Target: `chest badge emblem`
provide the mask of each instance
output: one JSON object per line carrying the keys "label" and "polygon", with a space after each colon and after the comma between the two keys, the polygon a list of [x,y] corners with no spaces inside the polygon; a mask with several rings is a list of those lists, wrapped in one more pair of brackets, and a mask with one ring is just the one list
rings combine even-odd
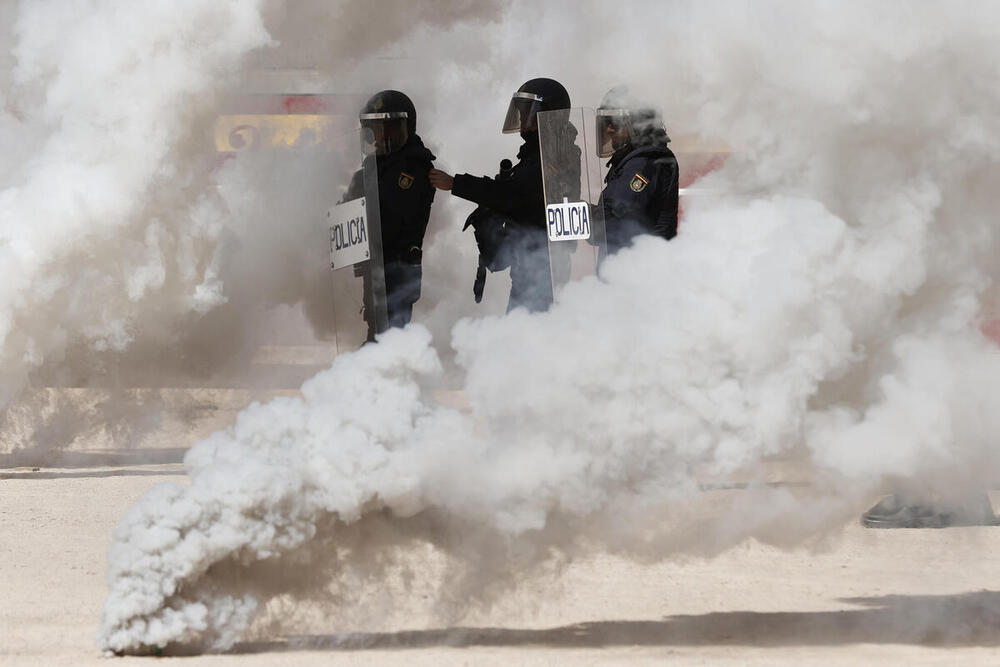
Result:
{"label": "chest badge emblem", "polygon": [[631,190],[638,193],[642,191],[648,184],[648,180],[639,174],[637,172],[633,177],[630,182],[630,186]]}
{"label": "chest badge emblem", "polygon": [[398,184],[399,188],[404,189],[409,189],[412,185],[414,181],[414,177],[406,172],[401,172],[398,180]]}

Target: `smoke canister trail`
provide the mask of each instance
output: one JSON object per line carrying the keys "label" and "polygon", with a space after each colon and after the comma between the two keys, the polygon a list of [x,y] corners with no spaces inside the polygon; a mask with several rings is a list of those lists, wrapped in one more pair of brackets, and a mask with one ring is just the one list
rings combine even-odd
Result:
{"label": "smoke canister trail", "polygon": [[[881,241],[884,261],[910,262],[896,247],[916,239],[868,240],[865,226],[851,227],[812,200],[780,197],[712,206],[691,215],[682,236],[668,244],[650,237],[608,262],[604,282],[582,281],[549,313],[467,321],[454,330],[471,415],[438,406],[430,394],[441,371],[426,331],[417,325],[387,334],[378,345],[338,358],[332,368],[303,385],[303,396],[251,407],[229,428],[190,450],[191,486],[160,486],[130,511],[117,531],[111,554],[111,583],[100,638],[102,648],[125,651],[183,641],[221,649],[236,641],[262,604],[277,594],[378,581],[415,543],[431,544],[449,559],[437,591],[453,612],[515,584],[555,558],[601,549],[650,558],[691,550],[711,553],[753,536],[791,544],[849,517],[887,474],[931,482],[986,483],[989,472],[964,468],[964,461],[990,459],[1000,356],[974,328],[974,300],[909,312],[921,325],[908,332],[901,317],[876,327],[854,326],[903,297],[898,286],[870,279],[860,265]],[[704,514],[697,467],[727,474],[804,442],[814,453],[812,486],[793,496],[787,489],[765,489]],[[858,371],[870,397],[859,411],[829,383],[858,384]],[[900,331],[879,360],[868,359],[859,350],[879,346],[884,326]],[[916,224],[911,234],[924,235],[929,227]]]}
{"label": "smoke canister trail", "polygon": [[[843,289],[857,279],[851,272],[814,270],[834,266],[858,252],[847,226],[811,202],[788,200],[722,210],[687,229],[685,238],[667,245],[651,238],[608,264],[607,283],[582,282],[550,313],[465,322],[454,332],[472,416],[441,407],[429,395],[441,368],[421,327],[388,333],[380,344],[338,358],[332,367],[304,385],[302,399],[283,399],[246,410],[231,429],[196,445],[188,455],[191,486],[162,485],[131,510],[116,533],[100,645],[118,651],[187,641],[223,649],[236,641],[261,604],[276,594],[308,589],[303,580],[335,587],[378,577],[412,543],[431,543],[451,559],[438,591],[445,601],[485,599],[556,556],[598,549],[660,558],[687,549],[714,552],[749,536],[765,537],[776,521],[791,543],[848,517],[884,474],[934,479],[946,463],[989,451],[983,436],[996,430],[995,404],[1000,355],[968,327],[929,336],[903,335],[894,346],[893,371],[880,379],[883,390],[864,415],[817,401],[821,379],[847,373],[858,361],[846,320],[884,292]],[[785,489],[765,490],[707,517],[699,511],[697,464],[728,473],[804,440],[817,451],[813,486],[793,500]],[[750,307],[762,280],[775,295],[765,316]],[[769,338],[775,319],[796,324],[778,340]],[[718,236],[725,223],[746,233],[726,243]],[[782,254],[767,253],[776,234],[790,239]],[[798,289],[778,290],[787,281],[802,282]],[[609,324],[594,330],[594,317]],[[685,523],[697,516],[699,531]]]}

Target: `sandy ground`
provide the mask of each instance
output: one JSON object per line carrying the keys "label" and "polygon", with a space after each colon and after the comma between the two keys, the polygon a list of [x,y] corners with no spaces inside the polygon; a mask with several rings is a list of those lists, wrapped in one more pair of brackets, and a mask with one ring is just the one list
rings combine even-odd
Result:
{"label": "sandy ground", "polygon": [[[290,665],[295,664],[576,664],[659,663],[668,658],[682,664],[1000,664],[1000,592],[995,591],[1000,573],[1000,529],[977,528],[913,531],[872,531],[850,524],[820,551],[781,551],[751,542],[712,560],[691,559],[645,566],[605,556],[575,563],[550,587],[516,594],[537,601],[536,608],[506,603],[470,627],[422,629],[390,627],[378,632],[343,634],[344,629],[241,644],[235,654],[178,658],[188,664]],[[108,664],[95,647],[94,637],[105,592],[106,551],[110,534],[123,512],[148,488],[165,480],[183,481],[183,470],[177,464],[137,465],[0,471],[0,665]],[[124,658],[123,664],[152,659]]]}
{"label": "sandy ground", "polygon": [[[555,580],[525,588],[460,627],[430,627],[399,613],[384,627],[357,629],[321,622],[294,636],[261,636],[237,646],[233,653],[164,659],[188,664],[293,665],[450,665],[653,664],[761,665],[782,664],[1000,664],[1000,528],[874,531],[851,522],[824,542],[820,549],[785,551],[750,542],[710,560],[691,558],[645,566],[605,555],[574,562]],[[99,424],[87,438],[71,433],[59,454],[22,468],[23,461],[0,457],[0,665],[109,665],[96,647],[95,636],[106,591],[106,554],[112,531],[123,514],[148,488],[165,481],[185,482],[182,454],[197,438],[231,422],[237,411],[251,401],[294,392],[287,387],[270,390],[157,389],[134,395],[137,402],[154,399],[165,407],[154,424],[126,450],[112,448]],[[76,405],[89,405],[105,399],[99,394],[71,396]],[[45,406],[69,399],[65,389],[44,395]],[[110,658],[129,665],[154,658]]]}

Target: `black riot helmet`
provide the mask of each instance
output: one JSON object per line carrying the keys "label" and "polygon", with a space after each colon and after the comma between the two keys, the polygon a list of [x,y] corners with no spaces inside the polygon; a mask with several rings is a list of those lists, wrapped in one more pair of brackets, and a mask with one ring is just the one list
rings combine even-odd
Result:
{"label": "black riot helmet", "polygon": [[596,145],[598,157],[609,157],[618,149],[627,144],[635,146],[654,145],[667,145],[671,140],[666,132],[660,112],[651,105],[636,99],[625,86],[618,86],[607,92],[596,112]]}
{"label": "black riot helmet", "polygon": [[404,93],[394,90],[384,90],[371,97],[362,109],[359,115],[362,131],[362,150],[367,154],[373,151],[377,155],[386,155],[402,148],[412,136],[416,135],[416,111],[412,102]]}
{"label": "black riot helmet", "polygon": [[540,111],[548,111],[560,109],[569,109],[571,105],[569,95],[565,88],[558,82],[552,79],[544,78],[536,78],[526,82],[513,94],[502,129],[502,133],[513,133],[536,132],[537,128],[536,114]]}

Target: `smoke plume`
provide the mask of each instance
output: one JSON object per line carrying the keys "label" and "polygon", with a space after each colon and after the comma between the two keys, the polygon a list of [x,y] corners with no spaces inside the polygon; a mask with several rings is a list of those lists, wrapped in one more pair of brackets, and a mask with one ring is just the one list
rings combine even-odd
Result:
{"label": "smoke plume", "polygon": [[[501,5],[490,3],[381,3],[377,17],[368,3],[197,2],[136,4],[97,1],[5,3],[0,31],[0,133],[5,153],[0,165],[0,264],[6,278],[0,292],[0,454],[43,463],[72,441],[72,425],[85,429],[84,411],[116,427],[106,446],[134,446],[157,409],[127,398],[128,387],[242,386],[251,381],[239,373],[289,307],[310,325],[295,335],[310,341],[331,337],[331,288],[321,220],[357,164],[343,141],[288,150],[248,150],[221,161],[213,134],[220,114],[255,93],[329,92],[343,97],[348,108],[372,92],[370,77],[351,83],[346,73],[360,72],[359,62],[424,22],[437,26],[492,20]],[[107,390],[123,398],[88,407],[75,400],[50,400],[52,387]],[[348,115],[331,119],[333,131],[346,133],[356,122]],[[259,81],[269,72],[286,73],[275,91]]]}
{"label": "smoke plume", "polygon": [[[438,618],[455,618],[579,554],[603,550],[643,559],[716,553],[749,538],[794,546],[845,522],[881,492],[904,486],[932,494],[987,488],[998,472],[995,435],[1000,431],[1000,352],[981,332],[997,309],[1000,118],[998,7],[980,3],[580,3],[435,4],[424,10],[389,4],[383,21],[369,3],[223,4],[191,1],[151,8],[112,3],[31,3],[7,10],[14,49],[5,59],[2,132],[19,163],[0,167],[0,261],[7,277],[0,293],[4,401],[17,394],[35,365],[70,352],[181,349],[193,338],[224,342],[237,327],[199,328],[207,321],[245,323],[227,303],[308,303],[322,281],[301,268],[314,250],[301,215],[330,205],[320,180],[308,181],[306,203],[281,220],[288,237],[268,232],[254,211],[266,210],[296,179],[256,192],[262,174],[291,173],[257,156],[213,172],[200,141],[214,115],[213,99],[247,61],[283,53],[294,65],[326,68],[358,91],[395,87],[411,92],[421,116],[420,132],[449,172],[490,173],[517,149],[498,130],[510,93],[529,77],[552,76],[565,84],[577,106],[595,106],[606,89],[623,82],[662,106],[671,137],[723,138],[734,150],[723,168],[700,181],[715,194],[688,197],[679,236],[669,243],[646,237],[606,262],[601,276],[571,285],[549,313],[477,317],[450,285],[473,278],[472,241],[456,232],[468,206],[439,192],[427,261],[429,277],[416,323],[337,361],[302,387],[301,396],[252,405],[229,427],[194,445],[187,456],[191,484],[158,486],[130,510],[115,533],[99,645],[118,652],[183,642],[216,649],[230,646],[281,601],[317,598],[343,623],[363,609],[383,580],[424,578],[436,596]],[[804,486],[767,485],[764,460],[795,455]],[[706,491],[708,481],[738,478],[751,486],[740,495]],[[294,261],[255,263],[277,239]]]}

